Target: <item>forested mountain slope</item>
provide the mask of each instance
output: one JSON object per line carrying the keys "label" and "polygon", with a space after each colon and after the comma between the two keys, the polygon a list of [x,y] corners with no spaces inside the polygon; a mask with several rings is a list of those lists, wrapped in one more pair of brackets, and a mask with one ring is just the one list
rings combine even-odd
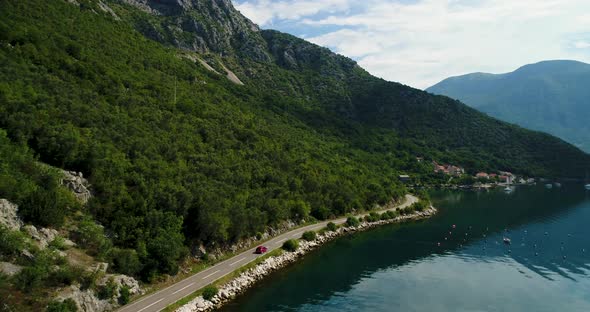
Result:
{"label": "forested mountain slope", "polygon": [[[95,195],[88,207],[129,262],[137,264],[130,273],[149,281],[158,274],[175,274],[180,260],[196,245],[218,246],[230,244],[286,220],[322,219],[380,205],[407,193],[397,178],[400,173],[411,173],[418,181],[430,179],[432,169],[428,162],[418,163],[415,156],[461,164],[472,172],[479,170],[509,170],[531,176],[582,177],[590,164],[589,156],[569,144],[545,134],[533,132],[490,118],[458,102],[373,77],[351,60],[297,38],[271,30],[261,30],[236,11],[228,0],[21,1],[7,0],[0,3],[0,126],[15,145],[28,146],[42,161],[58,167],[81,171],[91,182]],[[230,70],[244,85],[237,84],[225,78]],[[18,202],[17,195],[0,191],[2,195]]]}
{"label": "forested mountain slope", "polygon": [[526,128],[542,131],[555,135],[578,146],[586,152],[590,152],[590,100],[590,64],[574,61],[546,61],[524,66],[511,73],[496,75],[492,74],[478,73],[449,78],[431,87],[427,91],[448,96],[462,101],[468,105],[497,118],[520,125]]}

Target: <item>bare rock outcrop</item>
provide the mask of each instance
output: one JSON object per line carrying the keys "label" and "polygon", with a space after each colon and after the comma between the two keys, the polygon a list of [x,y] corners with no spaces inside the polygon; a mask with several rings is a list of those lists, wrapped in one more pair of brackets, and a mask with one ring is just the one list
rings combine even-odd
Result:
{"label": "bare rock outcrop", "polygon": [[126,287],[129,291],[130,295],[143,294],[143,291],[140,286],[138,281],[134,278],[126,275],[118,274],[107,274],[97,282],[97,285],[106,285],[111,279],[117,287],[117,291],[115,293],[114,297],[117,298],[120,296],[120,291],[122,287]]}
{"label": "bare rock outcrop", "polygon": [[92,196],[90,189],[90,185],[87,179],[84,178],[82,173],[71,171],[62,171],[63,175],[62,184],[63,185],[73,192],[78,201],[84,205],[87,203]]}
{"label": "bare rock outcrop", "polygon": [[258,62],[268,63],[272,61],[265,41],[260,35],[260,28],[234,8],[231,0],[163,0],[159,1],[145,0],[121,0],[123,2],[136,7],[143,11],[153,15],[157,18],[146,19],[138,30],[150,39],[173,45],[181,49],[201,53],[212,53],[223,56],[230,55],[246,55]]}
{"label": "bare rock outcrop", "polygon": [[71,299],[77,304],[78,311],[85,312],[100,312],[111,311],[118,308],[117,299],[120,295],[120,291],[122,287],[127,287],[131,295],[142,294],[143,292],[139,285],[139,282],[133,278],[125,275],[115,274],[107,274],[100,279],[97,283],[98,286],[102,286],[106,285],[108,281],[112,280],[117,287],[117,289],[112,298],[108,298],[103,300],[99,299],[95,291],[91,289],[82,290],[79,286],[75,285],[70,286],[62,290],[57,296],[56,300],[61,301],[67,299]]}
{"label": "bare rock outcrop", "polygon": [[79,286],[73,285],[61,291],[56,299],[58,300],[72,299],[76,304],[78,311],[85,312],[100,312],[113,310],[115,306],[107,300],[102,300],[98,299],[95,293],[92,289],[81,290]]}
{"label": "bare rock outcrop", "polygon": [[10,277],[11,276],[13,276],[17,274],[22,270],[22,266],[17,265],[7,262],[0,262],[0,272]]}
{"label": "bare rock outcrop", "polygon": [[12,203],[5,199],[0,199],[0,224],[11,230],[19,230],[22,226],[22,222],[19,218],[17,214],[18,210],[18,206]]}
{"label": "bare rock outcrop", "polygon": [[104,11],[106,13],[110,14],[115,20],[119,21],[121,20],[117,14],[105,3],[103,1],[99,1],[98,4],[100,9]]}
{"label": "bare rock outcrop", "polygon": [[34,225],[25,225],[24,228],[25,232],[28,233],[31,238],[36,242],[40,249],[44,249],[54,240],[60,235],[57,230],[46,228],[37,229]]}

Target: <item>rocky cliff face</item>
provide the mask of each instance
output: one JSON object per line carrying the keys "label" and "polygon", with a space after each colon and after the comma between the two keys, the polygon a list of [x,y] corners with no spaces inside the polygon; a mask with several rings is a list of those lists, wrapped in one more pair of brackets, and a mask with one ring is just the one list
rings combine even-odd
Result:
{"label": "rocky cliff face", "polygon": [[187,50],[202,53],[214,53],[222,56],[229,55],[246,55],[253,60],[261,62],[270,62],[271,58],[267,50],[266,43],[260,35],[258,26],[238,12],[233,6],[230,0],[121,0],[124,2],[152,15],[150,19],[142,18],[136,19],[136,28],[146,36],[151,39]]}

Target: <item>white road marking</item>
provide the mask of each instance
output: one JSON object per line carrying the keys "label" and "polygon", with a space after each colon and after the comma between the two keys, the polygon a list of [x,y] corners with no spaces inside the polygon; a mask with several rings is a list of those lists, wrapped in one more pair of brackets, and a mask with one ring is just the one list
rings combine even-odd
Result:
{"label": "white road marking", "polygon": [[163,298],[159,300],[139,310],[136,312],[140,312],[143,311],[156,304],[162,301],[163,300],[165,299]]}
{"label": "white road marking", "polygon": [[176,294],[188,288],[193,285],[194,285],[194,281],[193,283],[191,283],[188,285],[174,292],[173,294]]}
{"label": "white road marking", "polygon": [[243,258],[238,260],[230,264],[230,266],[233,266],[238,263],[246,259],[246,257]]}
{"label": "white road marking", "polygon": [[208,275],[201,279],[204,279],[202,280],[206,279],[219,272],[221,270],[218,270]]}

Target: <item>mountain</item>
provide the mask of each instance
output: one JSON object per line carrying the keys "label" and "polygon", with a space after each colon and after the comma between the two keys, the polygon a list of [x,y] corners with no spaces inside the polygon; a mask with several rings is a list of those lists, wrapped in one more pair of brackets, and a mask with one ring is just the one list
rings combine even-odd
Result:
{"label": "mountain", "polygon": [[[408,190],[398,179],[399,174],[410,174],[417,183],[437,183],[441,178],[433,173],[431,160],[462,165],[470,172],[506,170],[529,176],[558,177],[584,177],[584,169],[590,167],[590,156],[560,139],[499,121],[451,99],[373,77],[352,60],[288,34],[258,28],[225,0],[7,0],[0,2],[0,127],[6,151],[18,151],[26,161],[1,162],[0,196],[18,204],[21,217],[28,223],[60,228],[87,215],[103,226],[81,236],[102,238],[92,245],[98,260],[113,264],[108,268],[150,281],[178,273],[179,263],[198,250],[217,251],[291,221],[300,223],[368,209],[402,197]],[[18,188],[20,178],[52,193],[46,184],[53,179],[36,178],[30,165],[34,160],[81,173],[88,179],[94,195],[85,208],[70,207]],[[34,284],[36,288],[53,275],[48,275]],[[57,215],[50,219],[40,211]],[[43,300],[48,296],[38,294],[33,297]],[[418,155],[429,161],[416,161]]]}
{"label": "mountain", "polygon": [[524,66],[511,73],[495,75],[494,74],[476,73],[446,79],[426,90],[431,93],[445,95],[463,102],[489,115],[527,128],[546,132],[559,137],[579,147],[585,151],[590,153],[590,105],[588,101],[590,97],[590,65],[581,62],[560,60],[561,61],[547,61]]}

